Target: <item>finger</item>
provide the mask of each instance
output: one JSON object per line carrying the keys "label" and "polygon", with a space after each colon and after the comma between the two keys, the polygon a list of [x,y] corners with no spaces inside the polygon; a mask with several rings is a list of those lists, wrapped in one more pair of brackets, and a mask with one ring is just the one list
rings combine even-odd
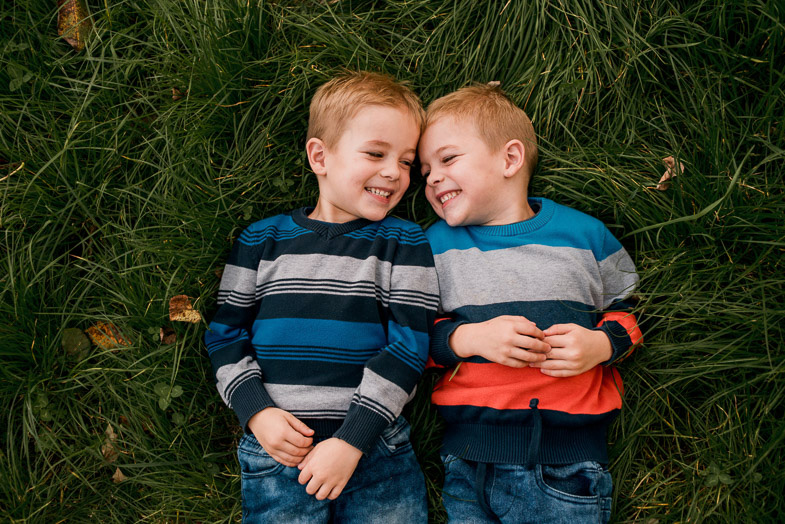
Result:
{"label": "finger", "polygon": [[305,437],[310,437],[315,432],[299,419],[290,413],[286,411],[286,419],[289,424],[296,432]]}
{"label": "finger", "polygon": [[551,350],[551,346],[546,341],[531,337],[532,336],[518,335],[514,340],[516,346],[536,353],[547,353]]}
{"label": "finger", "polygon": [[547,337],[554,335],[563,335],[568,333],[574,329],[575,324],[555,324],[544,330],[543,334]]}
{"label": "finger", "polygon": [[529,367],[534,367],[542,369],[551,370],[570,370],[575,368],[574,364],[569,361],[565,360],[557,359],[549,359],[544,361],[531,363],[530,362]]}
{"label": "finger", "polygon": [[552,377],[559,378],[569,377],[574,376],[580,374],[575,371],[567,370],[548,370],[540,369],[541,373]]}
{"label": "finger", "polygon": [[304,457],[298,466],[299,469],[302,470],[307,466],[311,459],[311,455],[310,453]]}
{"label": "finger", "polygon": [[292,443],[287,441],[283,441],[276,446],[274,451],[280,453],[284,453],[296,457],[301,458],[308,454],[312,448],[312,446],[302,447],[296,445]]}
{"label": "finger", "polygon": [[563,348],[568,346],[570,338],[568,335],[550,335],[545,337],[544,342],[550,345],[553,351],[558,348]]}
{"label": "finger", "polygon": [[[298,482],[302,485],[309,483],[313,476],[311,471],[308,467],[303,467],[298,477]],[[309,494],[313,494],[310,491]],[[307,487],[306,490],[307,492]]]}
{"label": "finger", "polygon": [[322,484],[319,488],[315,495],[316,500],[323,500],[327,498],[330,494],[333,488],[333,487],[326,484]]}
{"label": "finger", "polygon": [[274,459],[281,464],[288,467],[297,467],[299,463],[302,459],[298,458],[298,459],[293,460],[285,456],[279,455],[269,455]]}
{"label": "finger", "polygon": [[339,487],[337,486],[333,488],[328,496],[329,501],[330,500],[334,500],[338,498],[338,497],[342,492],[343,486]]}
{"label": "finger", "polygon": [[[536,351],[532,351],[523,347],[517,346],[512,348],[509,353],[509,357],[525,362],[536,362],[544,360],[547,358],[544,352]],[[520,341],[523,343],[526,341]]]}
{"label": "finger", "polygon": [[525,319],[516,322],[515,329],[518,334],[525,335],[539,339],[542,339],[544,336],[543,331],[537,328],[535,324]]}

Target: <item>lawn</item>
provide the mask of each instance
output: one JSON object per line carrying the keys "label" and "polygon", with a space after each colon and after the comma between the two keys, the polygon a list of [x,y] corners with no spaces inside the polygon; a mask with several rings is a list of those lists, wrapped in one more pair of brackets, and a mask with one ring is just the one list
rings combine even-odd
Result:
{"label": "lawn", "polygon": [[[202,339],[206,324],[169,321],[169,299],[185,294],[205,319],[213,315],[220,270],[233,240],[252,221],[316,201],[317,187],[303,154],[308,104],[315,88],[343,68],[383,71],[409,82],[425,103],[468,83],[495,81],[531,116],[540,140],[540,160],[531,191],[601,218],[629,250],[641,275],[639,297],[645,344],[619,366],[625,381],[625,407],[609,433],[615,522],[779,522],[785,519],[785,343],[785,227],[785,5],[781,2],[647,2],[411,0],[376,1],[142,0],[86,2],[91,28],[80,26],[81,51],[59,36],[57,0],[0,3],[0,406],[0,520],[6,522],[239,522],[241,515],[239,470],[234,453],[241,429],[216,392]],[[433,522],[445,521],[439,505],[438,420],[427,404],[430,375],[406,414],[413,424],[416,448],[428,478]],[[416,177],[395,214],[427,226],[435,220]],[[80,334],[101,323],[115,325],[114,341],[86,344]],[[683,167],[666,187],[657,187],[668,156]],[[172,329],[177,339],[160,340],[161,328]]]}

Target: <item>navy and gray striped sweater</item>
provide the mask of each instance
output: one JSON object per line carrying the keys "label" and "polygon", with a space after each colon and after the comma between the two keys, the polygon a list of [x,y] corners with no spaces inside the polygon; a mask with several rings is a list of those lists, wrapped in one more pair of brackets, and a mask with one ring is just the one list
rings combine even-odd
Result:
{"label": "navy and gray striped sweater", "polygon": [[413,392],[427,359],[429,335],[438,302],[438,288],[432,255],[421,227],[389,216],[378,223],[360,219],[339,225],[307,219],[310,209],[300,209],[253,223],[236,240],[223,273],[218,296],[218,309],[205,337],[217,387],[225,403],[233,408],[246,431],[248,420],[257,412],[272,405],[292,413],[315,431],[317,437],[339,437],[366,453],[381,433],[399,414]]}

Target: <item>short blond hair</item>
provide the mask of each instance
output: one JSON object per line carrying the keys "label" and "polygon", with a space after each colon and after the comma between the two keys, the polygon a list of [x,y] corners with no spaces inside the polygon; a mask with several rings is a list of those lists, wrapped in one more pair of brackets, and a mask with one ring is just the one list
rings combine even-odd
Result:
{"label": "short blond hair", "polygon": [[361,108],[372,105],[402,108],[410,113],[415,120],[421,133],[424,129],[425,115],[420,99],[409,87],[387,75],[373,72],[347,72],[329,81],[318,88],[310,104],[308,132],[306,140],[319,137],[328,147],[333,147],[338,142],[348,120],[354,117]]}
{"label": "short blond hair", "polygon": [[513,103],[495,82],[490,84],[467,86],[435,100],[428,107],[426,113],[426,126],[444,117],[452,117],[460,121],[468,121],[473,123],[479,136],[492,151],[497,151],[511,140],[516,139],[523,143],[525,152],[526,181],[529,180],[538,160],[537,139],[531,121],[525,112]]}

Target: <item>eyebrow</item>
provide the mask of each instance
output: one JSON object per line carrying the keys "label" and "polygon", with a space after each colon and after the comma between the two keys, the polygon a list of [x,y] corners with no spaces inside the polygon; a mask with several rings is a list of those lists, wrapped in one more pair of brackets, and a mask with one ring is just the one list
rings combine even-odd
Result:
{"label": "eyebrow", "polygon": [[[389,148],[393,146],[389,143],[382,140],[369,140],[363,144],[364,147],[371,146],[369,145]],[[405,152],[412,152],[416,153],[416,148],[411,148]]]}

